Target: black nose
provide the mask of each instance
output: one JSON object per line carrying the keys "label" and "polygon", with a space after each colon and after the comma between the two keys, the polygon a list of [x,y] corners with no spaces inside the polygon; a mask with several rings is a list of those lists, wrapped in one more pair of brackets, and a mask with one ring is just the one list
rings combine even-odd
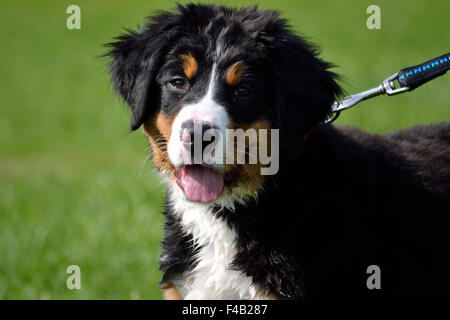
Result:
{"label": "black nose", "polygon": [[197,140],[201,142],[202,148],[202,153],[206,146],[213,142],[214,138],[211,139],[211,141],[203,141],[203,138],[206,131],[212,129],[219,129],[210,123],[205,121],[197,120],[189,120],[182,123],[181,126],[180,139],[183,144],[186,148],[192,148],[192,147],[196,141],[194,136],[198,135]]}

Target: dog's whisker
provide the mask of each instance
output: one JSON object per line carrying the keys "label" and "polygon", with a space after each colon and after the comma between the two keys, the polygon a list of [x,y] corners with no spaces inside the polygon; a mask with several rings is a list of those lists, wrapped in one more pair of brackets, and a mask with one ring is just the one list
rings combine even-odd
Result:
{"label": "dog's whisker", "polygon": [[148,160],[152,155],[152,153],[149,153],[145,159],[144,160],[141,168],[139,172],[138,177],[140,177],[142,173],[146,163]]}

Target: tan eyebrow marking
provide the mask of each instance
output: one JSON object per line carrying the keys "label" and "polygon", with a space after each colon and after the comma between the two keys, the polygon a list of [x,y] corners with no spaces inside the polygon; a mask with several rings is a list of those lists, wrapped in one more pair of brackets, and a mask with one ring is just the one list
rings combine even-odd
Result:
{"label": "tan eyebrow marking", "polygon": [[198,64],[196,60],[191,53],[187,53],[185,54],[181,54],[179,57],[182,62],[183,72],[184,70],[185,75],[189,80],[193,78],[196,74],[198,69]]}
{"label": "tan eyebrow marking", "polygon": [[230,86],[234,86],[238,84],[242,79],[247,68],[247,67],[243,61],[238,61],[231,66],[226,73],[225,77],[226,83]]}

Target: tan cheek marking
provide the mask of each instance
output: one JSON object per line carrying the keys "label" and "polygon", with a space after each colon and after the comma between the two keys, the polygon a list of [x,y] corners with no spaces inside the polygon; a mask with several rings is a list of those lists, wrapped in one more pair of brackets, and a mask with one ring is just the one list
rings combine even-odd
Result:
{"label": "tan cheek marking", "polygon": [[[239,187],[246,189],[250,193],[256,196],[256,192],[262,187],[265,178],[259,173],[262,165],[259,161],[255,164],[248,164],[248,157],[245,164],[237,164],[237,147],[235,143],[234,148],[235,164],[225,164],[225,172],[227,172],[227,184],[230,190],[234,188]],[[242,128],[244,131],[250,128],[256,130],[257,134],[259,129],[267,129],[267,149],[270,150],[270,133],[271,125],[269,121],[260,121],[247,125],[238,125],[234,123],[229,127],[232,129]],[[259,150],[256,151],[259,158]]]}
{"label": "tan cheek marking", "polygon": [[179,291],[175,285],[174,286],[171,282],[167,282],[165,283],[159,287],[160,289],[164,290],[164,299],[167,300],[183,300],[183,298],[179,292]]}
{"label": "tan cheek marking", "polygon": [[256,289],[255,298],[258,300],[282,300],[282,298],[276,293],[268,293],[267,290],[260,286],[256,285],[255,288]]}
{"label": "tan cheek marking", "polygon": [[156,126],[159,131],[166,138],[167,142],[170,138],[173,122],[175,118],[176,117],[171,116],[167,116],[160,113],[157,117],[156,124]]}
{"label": "tan cheek marking", "polygon": [[198,69],[198,64],[196,60],[192,55],[191,53],[186,53],[188,54],[181,54],[179,57],[182,62],[182,64],[183,70],[186,76],[189,80],[193,78],[196,74]]}
{"label": "tan cheek marking", "polygon": [[231,66],[226,73],[225,77],[226,83],[230,86],[234,86],[238,84],[242,79],[247,68],[243,61],[238,61]]}
{"label": "tan cheek marking", "polygon": [[174,167],[168,158],[167,149],[172,129],[172,125],[175,118],[175,116],[168,116],[160,113],[155,117],[151,118],[145,122],[142,128],[143,133],[147,136],[151,145],[153,153],[153,162],[155,166],[162,170],[168,170],[174,173]]}

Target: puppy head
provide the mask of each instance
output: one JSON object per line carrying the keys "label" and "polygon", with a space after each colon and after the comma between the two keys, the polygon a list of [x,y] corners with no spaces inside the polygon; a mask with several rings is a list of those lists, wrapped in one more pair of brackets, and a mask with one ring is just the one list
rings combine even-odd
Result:
{"label": "puppy head", "polygon": [[[151,18],[144,28],[119,37],[116,42],[110,44],[111,68],[113,85],[132,109],[131,129],[141,128],[148,137],[153,150],[153,161],[156,167],[169,178],[171,186],[184,194],[189,200],[212,203],[236,190],[253,195],[264,186],[264,178],[260,169],[267,164],[259,158],[261,147],[261,134],[265,134],[266,148],[271,156],[295,155],[306,132],[329,115],[332,102],[340,90],[334,80],[334,74],[327,71],[329,65],[317,58],[315,49],[290,31],[276,11],[260,11],[256,7],[236,9],[212,5],[179,5],[174,11],[161,13]],[[279,129],[280,149],[269,148],[276,143],[270,129]],[[244,140],[238,141],[231,134],[234,128],[244,132]],[[213,141],[216,147],[210,155],[215,159],[205,159],[205,151]],[[192,162],[196,150],[200,150],[201,162]],[[256,132],[256,148],[251,150],[252,139]],[[240,151],[244,156],[243,164],[236,160]],[[205,143],[206,135],[210,136],[210,143]],[[227,159],[232,150],[232,156]]]}

